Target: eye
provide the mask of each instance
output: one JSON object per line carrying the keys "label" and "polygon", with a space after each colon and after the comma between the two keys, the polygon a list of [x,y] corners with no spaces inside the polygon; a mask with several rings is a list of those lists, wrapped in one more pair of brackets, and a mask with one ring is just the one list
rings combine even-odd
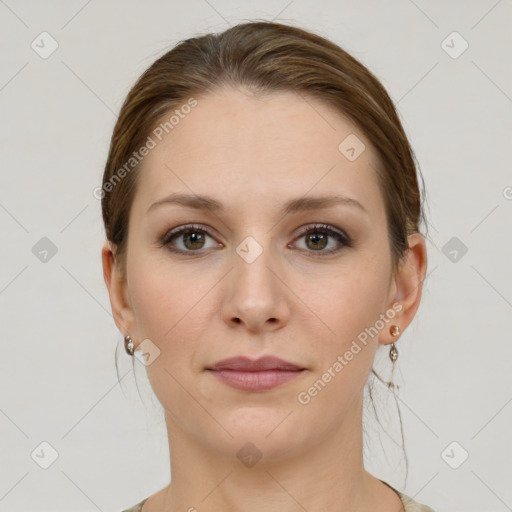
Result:
{"label": "eye", "polygon": [[172,252],[187,253],[196,252],[203,249],[218,247],[222,245],[214,241],[209,247],[206,245],[207,238],[214,239],[207,231],[196,225],[188,225],[172,230],[164,235],[161,241],[161,244],[168,247]]}
{"label": "eye", "polygon": [[[167,247],[170,251],[183,254],[187,253],[191,254],[200,252],[205,249],[222,247],[222,244],[215,241],[208,231],[198,225],[187,225],[172,230],[166,233],[160,240],[161,245]],[[307,226],[301,230],[296,240],[304,238],[306,247],[300,249],[310,252],[312,256],[321,256],[338,252],[344,247],[352,246],[350,238],[341,231],[339,231],[326,224],[319,224],[312,226]],[[212,240],[209,246],[207,242],[208,238]],[[333,242],[330,245],[330,238]]]}
{"label": "eye", "polygon": [[[342,232],[334,229],[324,223],[319,225],[309,226],[303,229],[297,239],[305,238],[305,249],[320,254],[311,254],[314,256],[321,256],[327,254],[333,254],[344,248],[339,246],[349,246],[351,245],[349,237]],[[329,239],[334,239],[329,249],[325,250],[324,249],[329,246]]]}

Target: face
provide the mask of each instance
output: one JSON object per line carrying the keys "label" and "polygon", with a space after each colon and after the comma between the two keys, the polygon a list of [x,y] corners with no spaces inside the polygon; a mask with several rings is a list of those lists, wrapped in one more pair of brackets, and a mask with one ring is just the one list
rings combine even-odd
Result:
{"label": "face", "polygon": [[[124,333],[129,333],[136,344],[148,338],[161,353],[146,369],[153,389],[164,409],[169,430],[177,436],[186,436],[212,451],[231,457],[249,440],[269,458],[295,455],[346,429],[359,404],[383,330],[388,332],[396,293],[383,197],[374,170],[378,158],[368,139],[351,122],[315,99],[306,100],[287,91],[258,98],[248,92],[226,88],[204,97],[144,159],[131,212],[126,257],[125,308],[119,316]],[[275,387],[250,391],[229,386],[210,368],[220,360],[240,355],[254,359],[268,355],[277,357],[303,368]],[[337,147],[352,133],[366,146],[357,159],[348,159]],[[208,207],[164,200],[173,194],[209,197]],[[309,200],[335,195],[344,200],[322,203]]]}

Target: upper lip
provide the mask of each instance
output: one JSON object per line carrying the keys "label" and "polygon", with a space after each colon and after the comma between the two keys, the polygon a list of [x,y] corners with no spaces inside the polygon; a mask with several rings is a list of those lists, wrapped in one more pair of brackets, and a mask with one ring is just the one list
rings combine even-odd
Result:
{"label": "upper lip", "polygon": [[279,358],[272,356],[264,356],[254,360],[244,356],[238,356],[222,360],[207,368],[209,370],[227,370],[250,371],[281,370],[295,371],[305,369],[305,368]]}

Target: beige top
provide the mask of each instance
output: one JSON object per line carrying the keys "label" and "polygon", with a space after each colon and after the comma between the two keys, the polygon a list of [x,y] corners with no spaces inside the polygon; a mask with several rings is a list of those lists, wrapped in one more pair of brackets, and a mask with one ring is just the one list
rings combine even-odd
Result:
{"label": "beige top", "polygon": [[[402,501],[404,505],[405,512],[434,512],[433,509],[425,505],[419,503],[415,501],[410,497],[400,492],[385,482],[381,480],[381,481],[396,492]],[[145,498],[144,500],[130,508],[122,511],[123,512],[142,512],[142,507],[144,503],[148,498]]]}

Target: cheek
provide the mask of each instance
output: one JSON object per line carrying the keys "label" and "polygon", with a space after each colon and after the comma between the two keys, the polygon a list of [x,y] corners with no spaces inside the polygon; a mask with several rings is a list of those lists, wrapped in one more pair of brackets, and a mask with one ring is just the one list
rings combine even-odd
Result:
{"label": "cheek", "polygon": [[326,330],[332,342],[339,349],[366,328],[374,324],[387,305],[386,301],[388,292],[388,273],[383,271],[386,267],[384,261],[370,258],[366,259],[361,259],[361,263],[346,266],[324,285],[324,292],[316,294],[313,308],[319,312],[319,316],[334,334]]}
{"label": "cheek", "polygon": [[129,272],[129,287],[140,335],[164,342],[176,331],[182,329],[184,325],[194,325],[190,320],[190,313],[195,317],[198,299],[207,293],[211,285],[202,277],[187,270],[172,264],[166,256],[164,249],[159,249],[159,253],[154,256],[150,254],[134,254]]}
{"label": "cheek", "polygon": [[324,330],[327,334],[318,338],[313,349],[317,363],[310,379],[307,379],[297,395],[298,406],[319,429],[336,429],[347,413],[360,397],[372,367],[378,345],[376,336],[370,330],[382,312],[382,301],[376,297],[376,282],[371,283],[357,279],[351,279],[341,284],[329,295],[332,300],[324,303],[325,308],[323,317],[335,334]]}
{"label": "cheek", "polygon": [[[183,268],[171,264],[165,257],[152,258],[147,256],[133,259],[130,277],[130,292],[140,339],[150,339],[161,351],[156,363],[146,367],[150,378],[161,380],[170,378],[169,373],[182,379],[196,370],[198,365],[195,359],[200,341],[211,329],[213,313],[218,310],[211,304],[214,299],[212,288],[218,278],[207,271],[200,273],[193,265]],[[160,375],[156,375],[159,370],[168,370]]]}
{"label": "cheek", "polygon": [[150,384],[157,399],[176,422],[181,423],[180,417],[184,415],[183,411],[189,411],[193,418],[201,412],[193,409],[194,402],[187,390],[192,390],[191,380],[195,371],[194,356],[198,351],[198,343],[209,324],[205,311],[206,301],[199,301],[209,288],[205,282],[198,286],[194,286],[178,272],[169,273],[169,268],[165,269],[150,263],[134,267],[130,286],[137,325],[140,339],[150,339],[158,348],[160,352],[157,358],[145,368]]}
{"label": "cheek", "polygon": [[378,334],[375,330],[381,314],[385,312],[388,287],[388,274],[382,271],[386,264],[381,260],[367,258],[364,265],[354,265],[340,277],[331,280],[324,294],[318,294],[314,297],[315,303],[312,307],[318,314],[322,322],[322,335],[317,338],[314,348],[316,359],[319,363],[315,377],[325,375],[321,380],[328,385],[322,393],[323,398],[317,401],[320,405],[325,400],[333,400],[342,411],[347,402],[364,386],[370,372],[378,345]]}

